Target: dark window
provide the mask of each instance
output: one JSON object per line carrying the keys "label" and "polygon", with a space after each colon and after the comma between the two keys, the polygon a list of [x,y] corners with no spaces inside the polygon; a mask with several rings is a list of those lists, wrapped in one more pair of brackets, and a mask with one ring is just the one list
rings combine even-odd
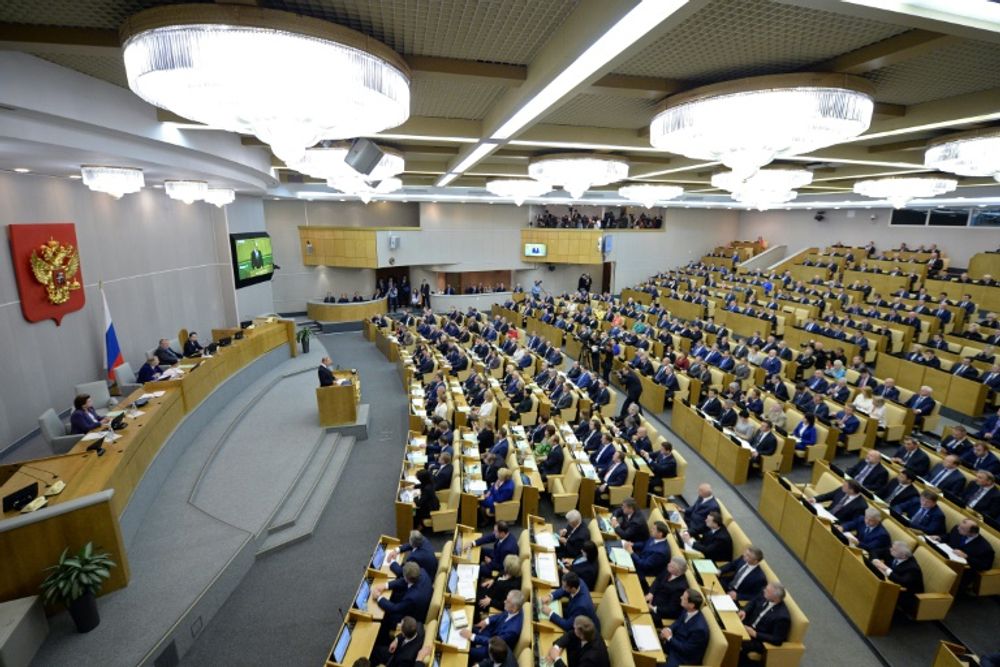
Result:
{"label": "dark window", "polygon": [[1000,227],[1000,209],[973,209],[971,213],[970,225],[976,227]]}
{"label": "dark window", "polygon": [[933,226],[963,227],[967,225],[969,214],[968,209],[937,208],[930,210],[928,225]]}
{"label": "dark window", "polygon": [[926,224],[927,210],[907,209],[894,209],[889,224],[895,226],[899,225],[922,226]]}

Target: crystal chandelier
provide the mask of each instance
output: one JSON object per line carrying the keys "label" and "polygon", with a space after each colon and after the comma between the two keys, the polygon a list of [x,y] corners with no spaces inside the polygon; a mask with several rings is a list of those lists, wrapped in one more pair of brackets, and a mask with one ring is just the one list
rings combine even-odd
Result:
{"label": "crystal chandelier", "polygon": [[326,179],[334,178],[342,174],[355,175],[368,181],[380,181],[395,176],[404,171],[405,167],[405,161],[402,153],[387,148],[379,147],[382,152],[383,156],[370,174],[366,175],[359,173],[344,161],[349,151],[349,145],[338,143],[330,146],[316,147],[307,149],[301,160],[292,163],[288,166],[304,174],[315,178]]}
{"label": "crystal chandelier", "polygon": [[647,208],[652,208],[659,201],[672,200],[682,195],[684,191],[682,187],[676,186],[649,184],[634,184],[620,187],[617,193],[623,198],[638,202]]}
{"label": "crystal chandelier", "polygon": [[947,136],[931,143],[925,153],[925,163],[927,167],[964,176],[992,176],[1000,182],[1000,127],[991,129],[961,133]]}
{"label": "crystal chandelier", "polygon": [[706,86],[669,98],[650,123],[650,141],[653,146],[694,159],[720,162],[742,176],[747,176],[777,158],[806,154],[856,137],[868,129],[874,108],[871,85],[863,79],[847,75],[806,73],[761,76]]}
{"label": "crystal chandelier", "polygon": [[81,179],[84,185],[93,191],[106,193],[117,199],[124,195],[136,192],[142,189],[145,185],[143,171],[136,168],[89,165],[81,165]]}
{"label": "crystal chandelier", "polygon": [[357,196],[363,203],[368,204],[375,195],[387,194],[399,190],[402,186],[401,178],[393,177],[384,179],[374,186],[360,177],[357,173],[351,170],[352,174],[342,174],[329,179],[326,185],[349,196]]}
{"label": "crystal chandelier", "polygon": [[168,180],[164,182],[165,193],[171,198],[188,204],[205,199],[208,189],[206,181],[188,180]]}
{"label": "crystal chandelier", "polygon": [[778,190],[762,191],[744,190],[732,194],[733,200],[744,204],[752,208],[759,210],[765,210],[795,199],[798,193],[793,190],[782,191]]}
{"label": "crystal chandelier", "polygon": [[409,70],[402,58],[383,44],[350,29],[321,20],[280,11],[233,4],[191,4],[152,8],[128,18],[120,29],[126,73],[131,90],[151,104],[169,110],[185,118],[236,132],[253,134],[271,146],[275,154],[287,162],[301,159],[304,150],[322,139],[340,139],[369,135],[402,124],[409,116]]}
{"label": "crystal chandelier", "polygon": [[896,208],[903,208],[911,199],[932,197],[954,191],[957,187],[957,179],[937,177],[890,177],[886,178],[864,180],[854,183],[854,193],[869,197],[888,200]]}
{"label": "crystal chandelier", "polygon": [[743,177],[735,171],[725,172],[714,174],[711,179],[713,187],[726,190],[732,193],[747,192],[785,192],[799,188],[811,183],[813,177],[812,172],[804,169],[772,168],[760,170],[748,177]]}
{"label": "crystal chandelier", "polygon": [[235,194],[234,190],[225,188],[209,188],[204,196],[204,201],[220,208],[231,203],[235,200]]}
{"label": "crystal chandelier", "polygon": [[495,179],[486,182],[486,189],[491,193],[499,197],[513,199],[517,206],[521,206],[526,199],[540,196],[548,192],[552,189],[550,185],[531,179]]}
{"label": "crystal chandelier", "polygon": [[545,156],[533,159],[529,164],[528,170],[529,176],[542,183],[559,185],[575,199],[579,199],[590,187],[604,185],[623,180],[628,177],[629,166],[625,160],[614,156],[593,154],[579,154],[566,153]]}

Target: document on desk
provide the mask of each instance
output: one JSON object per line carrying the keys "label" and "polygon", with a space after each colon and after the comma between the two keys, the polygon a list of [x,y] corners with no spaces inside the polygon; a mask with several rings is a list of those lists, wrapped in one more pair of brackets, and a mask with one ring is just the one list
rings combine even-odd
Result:
{"label": "document on desk", "polygon": [[[549,602],[550,612],[562,616],[562,604],[561,600],[553,600]],[[539,602],[536,607],[536,616],[538,621],[545,621],[549,620],[549,616],[544,613],[542,609],[542,606]]]}
{"label": "document on desk", "polygon": [[542,546],[555,548],[559,546],[559,539],[553,532],[535,532],[534,537],[536,544]]}
{"label": "document on desk", "polygon": [[516,425],[511,428],[511,432],[517,436],[522,437],[526,437],[526,433],[523,425]]}
{"label": "document on desk", "polygon": [[537,470],[537,465],[534,459],[526,457],[523,462],[522,467],[529,470],[533,471]]}
{"label": "document on desk", "polygon": [[710,599],[714,608],[719,612],[734,612],[738,611],[738,607],[735,602],[727,594],[711,595]]}
{"label": "document on desk", "polygon": [[484,480],[467,480],[467,488],[470,493],[474,493],[479,494],[485,493],[488,487]]}
{"label": "document on desk", "polygon": [[425,395],[425,390],[421,387],[418,386],[411,388],[411,394],[415,396],[422,397]]}
{"label": "document on desk", "polygon": [[140,400],[150,400],[161,397],[165,394],[165,390],[159,390],[152,392],[148,393],[144,393],[140,398]]}
{"label": "document on desk", "polygon": [[472,433],[465,433],[462,437],[463,441],[471,443],[477,443],[477,436]]}
{"label": "document on desk", "polygon": [[586,452],[582,450],[575,450],[574,453],[574,458],[578,461],[585,463],[589,461],[589,458]]}
{"label": "document on desk", "polygon": [[698,573],[718,575],[720,571],[713,561],[709,559],[693,559],[692,564]]}
{"label": "document on desk", "polygon": [[631,555],[623,547],[613,547],[610,551],[610,559],[612,563],[619,567],[625,568],[629,570],[634,570],[634,563]]}
{"label": "document on desk", "polygon": [[836,524],[840,520],[825,508],[818,504],[814,504],[813,506],[817,513],[817,516],[822,519]]}
{"label": "document on desk", "polygon": [[963,564],[967,564],[967,559],[964,558],[955,554],[954,550],[951,546],[944,542],[929,540],[926,535],[921,535],[919,539],[938,548],[946,554],[951,561]]}
{"label": "document on desk", "polygon": [[83,436],[82,441],[92,441],[107,437],[107,431],[92,431]]}
{"label": "document on desk", "polygon": [[458,412],[465,413],[469,413],[471,412],[471,408],[467,405],[458,405],[456,408]]}
{"label": "document on desk", "polygon": [[537,577],[547,582],[558,584],[559,580],[555,554],[552,552],[544,552],[536,555],[535,565]]}
{"label": "document on desk", "polygon": [[584,477],[594,480],[598,480],[598,476],[596,470],[590,463],[581,464],[581,471]]}
{"label": "document on desk", "polygon": [[426,454],[421,452],[410,452],[407,456],[407,460],[411,463],[415,464],[422,465],[426,464],[428,459]]}
{"label": "document on desk", "polygon": [[631,624],[632,636],[639,651],[659,651],[662,649],[655,630],[653,626],[636,624]]}

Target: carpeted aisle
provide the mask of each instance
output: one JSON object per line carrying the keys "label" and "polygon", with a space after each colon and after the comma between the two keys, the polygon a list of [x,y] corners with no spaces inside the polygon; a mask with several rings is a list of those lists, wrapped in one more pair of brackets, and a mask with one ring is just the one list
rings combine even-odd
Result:
{"label": "carpeted aisle", "polygon": [[[229,600],[202,633],[194,647],[180,663],[187,666],[214,665],[269,666],[273,665],[320,666],[332,645],[341,622],[339,609],[348,609],[371,551],[380,534],[394,531],[393,501],[407,424],[406,400],[395,365],[390,363],[360,333],[320,335],[315,339],[326,347],[335,364],[360,370],[363,401],[372,405],[369,439],[356,444],[329,504],[311,538],[258,560]],[[315,401],[311,390],[300,399],[310,403]]]}

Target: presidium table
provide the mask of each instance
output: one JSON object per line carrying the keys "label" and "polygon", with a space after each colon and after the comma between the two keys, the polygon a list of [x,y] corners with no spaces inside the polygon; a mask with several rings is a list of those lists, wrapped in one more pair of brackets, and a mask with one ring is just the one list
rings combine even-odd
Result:
{"label": "presidium table", "polygon": [[[6,512],[0,519],[0,602],[37,594],[46,567],[55,564],[64,549],[76,550],[91,541],[118,563],[101,589],[102,594],[127,586],[131,574],[119,519],[160,449],[187,415],[219,385],[248,365],[282,345],[289,345],[290,357],[297,354],[292,320],[257,319],[241,338],[207,358],[182,360],[183,376],[170,381],[150,383],[119,401],[128,426],[114,433],[114,441],[105,440],[103,456],[86,449],[97,441],[90,435],[65,454],[0,467],[0,498],[37,481],[40,494],[56,477],[66,484],[61,494],[49,497],[47,506],[32,513]],[[225,334],[236,329],[212,332]],[[144,399],[145,405],[134,405]]]}

